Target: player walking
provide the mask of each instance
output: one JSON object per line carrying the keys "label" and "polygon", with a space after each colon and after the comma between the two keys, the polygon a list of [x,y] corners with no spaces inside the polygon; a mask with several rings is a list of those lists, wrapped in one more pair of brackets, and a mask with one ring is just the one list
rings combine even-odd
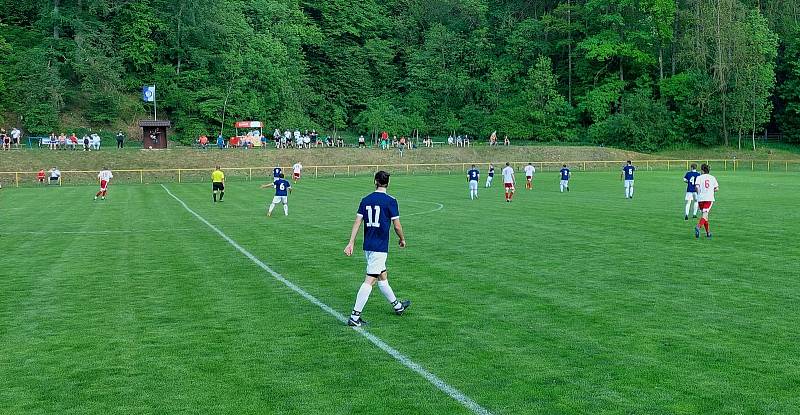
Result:
{"label": "player walking", "polygon": [[634,194],[634,174],[635,168],[630,160],[628,160],[626,165],[623,168],[621,173],[620,178],[625,180],[624,181],[625,197],[632,199]]}
{"label": "player walking", "polygon": [[535,167],[530,163],[528,163],[528,165],[524,167],[524,169],[526,177],[526,189],[528,190],[532,190],[533,186],[533,185],[532,181],[535,173]]}
{"label": "player walking", "polygon": [[695,237],[699,239],[701,226],[705,228],[707,238],[711,238],[712,235],[709,229],[709,223],[708,219],[709,213],[715,200],[715,194],[718,190],[718,183],[716,178],[710,174],[710,166],[702,163],[701,168],[702,174],[696,178],[696,189],[698,197],[698,202],[702,215],[700,220],[695,228]]}
{"label": "player walking", "polygon": [[212,188],[213,200],[215,204],[217,201],[217,194],[219,194],[219,201],[222,202],[224,195],[224,173],[220,170],[220,166],[216,166],[215,170],[212,173]]}
{"label": "player walking", "polygon": [[569,193],[569,181],[571,177],[571,171],[567,167],[565,163],[560,171],[560,190],[562,193],[566,190]]}
{"label": "player walking", "polygon": [[494,175],[495,169],[494,165],[490,163],[489,165],[487,178],[485,186],[487,188],[491,187]]}
{"label": "player walking", "polygon": [[349,256],[353,254],[355,239],[363,220],[364,222],[364,238],[363,247],[367,263],[366,276],[358,292],[353,310],[347,325],[359,327],[368,323],[360,317],[363,309],[368,300],[373,287],[376,282],[382,293],[391,304],[396,315],[402,315],[411,304],[409,300],[398,301],[387,279],[386,262],[388,251],[390,228],[391,223],[399,239],[398,243],[401,249],[405,247],[406,243],[399,217],[399,209],[397,200],[386,193],[389,182],[389,174],[384,171],[380,171],[375,174],[375,181],[376,191],[368,195],[361,200],[348,243],[344,250],[345,255]]}
{"label": "player walking", "polygon": [[97,177],[98,177],[100,184],[100,188],[94,197],[94,200],[97,200],[98,196],[105,200],[108,186],[113,175],[111,171],[104,167],[99,173]]}
{"label": "player walking", "polygon": [[701,174],[696,170],[697,166],[696,164],[691,164],[691,170],[687,172],[683,179],[686,184],[687,182],[687,189],[685,199],[686,203],[685,208],[685,220],[689,220],[689,213],[693,203],[694,205],[693,214],[693,218],[697,218],[698,208],[698,195],[696,189],[697,179]]}
{"label": "player walking", "polygon": [[471,201],[478,197],[478,188],[479,172],[474,164],[472,164],[471,169],[467,173],[468,186],[469,188]]}
{"label": "player walking", "polygon": [[298,160],[298,162],[294,164],[292,168],[293,170],[293,181],[296,183],[300,180],[301,176],[301,172],[303,168],[300,162]]}
{"label": "player walking", "polygon": [[505,166],[502,171],[503,179],[504,180],[505,196],[506,202],[511,202],[515,191],[515,175],[514,171],[509,162],[506,162]]}
{"label": "player walking", "polygon": [[268,209],[267,216],[271,217],[273,211],[276,204],[282,203],[285,216],[288,216],[288,194],[292,192],[292,187],[290,183],[284,179],[283,173],[279,173],[279,175],[273,183],[265,184],[261,186],[262,189],[271,187],[275,187],[275,195]]}

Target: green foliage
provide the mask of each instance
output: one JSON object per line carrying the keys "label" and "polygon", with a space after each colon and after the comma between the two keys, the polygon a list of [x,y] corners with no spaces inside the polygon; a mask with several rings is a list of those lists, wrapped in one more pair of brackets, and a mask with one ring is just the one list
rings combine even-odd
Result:
{"label": "green foliage", "polygon": [[589,137],[594,143],[634,149],[640,151],[655,151],[682,140],[673,118],[673,114],[662,101],[653,99],[650,90],[646,87],[624,95],[625,110],[592,125],[589,129]]}
{"label": "green foliage", "polygon": [[[696,144],[728,144],[729,135],[760,134],[774,115],[787,136],[795,137],[800,124],[797,17],[800,7],[792,2],[741,0],[551,0],[492,2],[485,0],[369,0],[358,2],[342,0],[148,0],[0,1],[0,111],[21,119],[25,128],[39,133],[58,128],[62,119],[99,127],[133,123],[148,116],[153,108],[139,99],[141,85],[156,84],[160,118],[173,120],[178,139],[190,143],[199,133],[230,135],[234,121],[260,119],[272,128],[388,130],[399,135],[464,133],[483,138],[496,129],[518,138],[548,141],[573,141],[582,130],[603,143],[629,122],[648,118],[638,111],[653,111],[661,126],[681,125],[681,140]],[[639,132],[645,139],[614,138],[619,145],[650,149],[669,144],[649,132]]]}

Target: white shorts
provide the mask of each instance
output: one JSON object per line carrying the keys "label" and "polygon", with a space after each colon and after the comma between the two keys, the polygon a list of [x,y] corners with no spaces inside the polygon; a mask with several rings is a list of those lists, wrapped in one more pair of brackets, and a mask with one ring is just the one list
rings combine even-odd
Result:
{"label": "white shorts", "polygon": [[279,204],[277,203],[287,204],[288,202],[288,197],[286,196],[274,196],[272,203],[273,204]]}
{"label": "white shorts", "polygon": [[634,180],[625,180],[624,183],[624,187],[627,188],[633,187],[634,183]]}
{"label": "white shorts", "polygon": [[569,180],[561,180],[560,183],[561,187],[562,186],[568,187]]}
{"label": "white shorts", "polygon": [[470,180],[469,183],[469,189],[472,190],[477,190],[478,188],[478,182],[475,180]]}
{"label": "white shorts", "polygon": [[693,192],[687,192],[685,198],[686,201],[697,201],[697,193]]}
{"label": "white shorts", "polygon": [[386,271],[386,260],[389,253],[383,252],[365,251],[365,256],[367,264],[366,271],[367,275],[376,277],[380,274]]}

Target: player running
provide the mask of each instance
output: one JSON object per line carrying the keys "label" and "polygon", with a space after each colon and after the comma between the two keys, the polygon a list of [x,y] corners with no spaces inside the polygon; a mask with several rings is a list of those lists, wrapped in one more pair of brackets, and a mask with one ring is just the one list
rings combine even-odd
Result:
{"label": "player running", "polygon": [[686,203],[685,208],[685,220],[689,221],[689,213],[693,203],[694,204],[693,213],[693,218],[697,218],[698,208],[698,195],[696,190],[697,179],[701,174],[696,170],[697,166],[696,164],[691,164],[691,170],[687,172],[683,179],[686,184],[687,182],[687,189],[685,199]]}
{"label": "player running", "polygon": [[569,181],[571,177],[571,172],[564,163],[560,172],[560,192],[564,193],[565,189],[569,193]]}
{"label": "player running", "polygon": [[223,202],[224,192],[224,173],[221,171],[220,166],[216,166],[215,170],[212,173],[212,186],[213,202],[216,203],[217,201],[217,194],[219,194],[219,202]]}
{"label": "player running", "polygon": [[494,175],[495,169],[494,165],[490,163],[489,165],[487,178],[485,186],[487,188],[491,187]]}
{"label": "player running", "polygon": [[359,327],[368,323],[360,317],[363,309],[368,300],[373,287],[376,282],[382,293],[391,304],[396,315],[402,315],[411,304],[409,300],[398,301],[387,279],[386,262],[389,244],[390,224],[399,238],[398,244],[400,248],[404,248],[406,243],[399,217],[399,209],[397,200],[386,193],[390,175],[384,171],[380,171],[375,174],[375,181],[376,191],[368,195],[361,200],[348,243],[344,250],[345,255],[351,256],[353,252],[355,239],[363,220],[364,222],[364,237],[363,248],[367,263],[366,276],[358,292],[353,310],[347,325]]}
{"label": "player running", "polygon": [[300,162],[298,160],[298,162],[294,164],[292,168],[293,170],[293,181],[296,183],[300,180],[301,176],[301,172],[303,168]]}
{"label": "player running", "polygon": [[526,177],[526,189],[528,190],[532,190],[533,186],[533,182],[532,182],[535,172],[536,171],[534,166],[530,163],[528,163],[528,165],[524,167],[524,169]]}
{"label": "player running", "polygon": [[478,197],[478,190],[479,172],[474,164],[472,164],[471,169],[467,173],[468,186],[469,188],[471,201]]}
{"label": "player running", "polygon": [[628,160],[626,165],[623,168],[620,177],[622,179],[624,179],[624,183],[625,195],[626,199],[632,199],[634,194],[634,174],[635,168],[630,160]]}
{"label": "player running", "polygon": [[274,182],[281,178],[282,170],[282,168],[278,166],[276,166],[273,170],[273,182]]}
{"label": "player running", "polygon": [[99,173],[97,177],[98,177],[100,184],[100,188],[94,197],[94,200],[97,200],[98,196],[105,200],[107,193],[107,189],[111,179],[114,177],[111,171],[104,167]]}
{"label": "player running", "polygon": [[710,166],[702,163],[701,168],[702,174],[696,178],[696,189],[698,197],[698,202],[702,215],[700,220],[695,228],[695,237],[699,239],[701,226],[705,228],[707,238],[711,238],[712,235],[709,229],[709,223],[708,219],[709,213],[715,200],[715,194],[718,190],[718,183],[716,178],[710,174]]}
{"label": "player running", "polygon": [[505,166],[502,171],[503,178],[504,182],[505,194],[505,198],[506,202],[511,202],[515,191],[515,175],[514,171],[509,162],[506,162]]}
{"label": "player running", "polygon": [[292,188],[291,183],[284,179],[284,174],[280,172],[278,178],[273,183],[265,184],[261,186],[262,189],[271,187],[275,187],[275,195],[268,209],[267,216],[271,217],[273,211],[276,204],[282,203],[285,216],[288,216],[288,194],[292,192]]}

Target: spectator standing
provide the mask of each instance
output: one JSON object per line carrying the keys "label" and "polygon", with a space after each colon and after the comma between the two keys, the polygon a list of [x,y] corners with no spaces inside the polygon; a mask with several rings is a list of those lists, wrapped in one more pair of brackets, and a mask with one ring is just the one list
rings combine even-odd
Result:
{"label": "spectator standing", "polygon": [[54,150],[56,150],[58,146],[58,140],[55,134],[56,133],[51,133],[49,137],[49,149]]}
{"label": "spectator standing", "polygon": [[365,137],[362,135],[360,135],[358,139],[358,145],[359,149],[361,147],[367,148],[366,147]]}
{"label": "spectator standing", "polygon": [[13,128],[11,132],[12,143],[13,143],[16,148],[18,148],[20,143],[21,137],[21,131],[17,128]]}
{"label": "spectator standing", "polygon": [[116,139],[117,149],[122,149],[124,146],[124,139],[125,137],[122,131],[120,129],[116,135]]}
{"label": "spectator standing", "polygon": [[217,142],[216,142],[219,149],[224,149],[225,147],[225,141],[223,136],[222,133],[220,133],[217,138]]}

